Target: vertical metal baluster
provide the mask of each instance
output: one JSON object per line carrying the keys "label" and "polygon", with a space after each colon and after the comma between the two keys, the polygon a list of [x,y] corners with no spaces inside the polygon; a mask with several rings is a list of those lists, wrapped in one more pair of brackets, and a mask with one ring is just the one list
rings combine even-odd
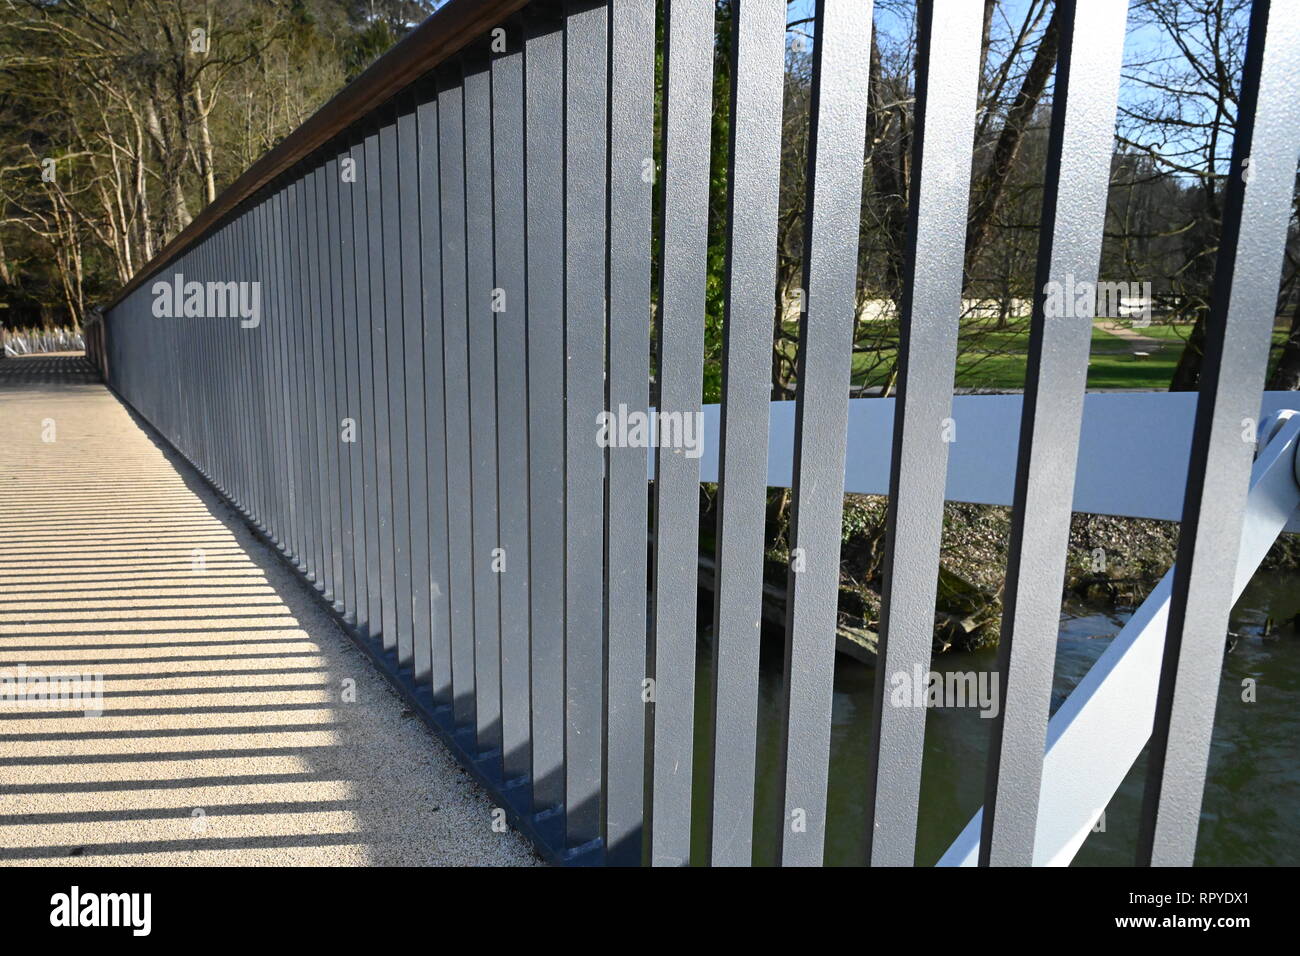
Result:
{"label": "vertical metal baluster", "polygon": [[398,639],[394,529],[394,514],[389,403],[388,393],[392,371],[389,366],[389,338],[393,330],[385,295],[386,289],[384,265],[382,255],[384,240],[382,211],[384,180],[381,156],[381,130],[378,126],[367,130],[364,148],[364,175],[366,199],[367,243],[363,251],[368,262],[372,345],[375,454],[375,481],[377,496],[379,595],[378,621],[383,650],[396,652]]}
{"label": "vertical metal baluster", "polygon": [[[525,245],[522,28],[518,20],[505,23],[504,49],[494,54],[491,66],[495,288],[501,290],[500,310],[492,315],[496,328],[496,374],[499,541],[505,563],[500,579],[501,623],[501,685],[503,774],[508,788],[526,780],[530,772],[529,601],[527,339],[527,310],[525,276]],[[519,803],[528,801],[523,790],[506,791]]]}
{"label": "vertical metal baluster", "polygon": [[425,344],[424,355],[426,442],[426,469],[428,484],[430,575],[430,618],[433,698],[437,708],[450,707],[452,696],[452,657],[448,603],[449,581],[447,469],[443,350],[443,310],[440,161],[438,133],[439,104],[433,82],[423,83],[418,94],[419,175],[422,299]]}
{"label": "vertical metal baluster", "polygon": [[[606,409],[612,413],[648,413],[649,394],[651,224],[654,174],[655,0],[613,0],[610,7],[609,112],[609,242],[607,376]],[[610,446],[607,451],[606,513],[607,669],[606,817],[607,861],[610,865],[639,866],[643,857],[646,706],[643,687],[647,674],[647,565],[648,501],[646,448]]]}
{"label": "vertical metal baluster", "polygon": [[328,512],[329,499],[327,413],[325,408],[323,338],[324,315],[322,306],[321,231],[320,167],[313,162],[313,167],[306,177],[307,192],[304,207],[304,227],[306,239],[306,266],[308,319],[306,340],[309,383],[306,425],[310,438],[312,451],[310,460],[313,464],[310,477],[313,499],[314,556],[316,563],[316,587],[329,602],[333,600],[332,546]]}
{"label": "vertical metal baluster", "polygon": [[257,325],[244,328],[244,323],[253,321],[244,317],[243,299],[236,314],[247,345],[246,375],[249,388],[251,455],[250,469],[257,528],[265,535],[269,518],[269,491],[264,465],[265,430],[264,377],[260,372],[265,340],[264,318],[261,297],[263,293],[262,269],[257,230],[257,202],[255,198],[249,200],[247,208],[241,218],[244,235],[243,241],[248,269],[247,303],[251,306],[256,301]]}
{"label": "vertical metal baluster", "polygon": [[[379,138],[382,239],[377,247],[372,234],[372,262],[378,260],[382,277],[387,353],[385,389],[388,411],[388,460],[391,502],[392,580],[390,592],[393,601],[392,632],[386,639],[385,647],[396,650],[398,667],[402,669],[413,667],[411,554],[410,533],[411,523],[408,460],[408,417],[415,408],[408,402],[405,371],[407,344],[405,325],[408,317],[403,303],[402,246],[407,239],[402,233],[399,169],[398,112],[393,102],[382,109]],[[422,395],[416,415],[422,416]]]}
{"label": "vertical metal baluster", "polygon": [[300,488],[297,469],[297,452],[293,423],[293,349],[292,247],[289,240],[288,227],[291,183],[284,181],[277,196],[273,236],[277,262],[278,299],[281,315],[279,339],[281,383],[281,411],[285,466],[284,477],[287,487],[288,508],[285,533],[285,556],[295,564],[299,539]]}
{"label": "vertical metal baluster", "polygon": [[[221,324],[194,317],[193,322],[206,331],[213,345],[211,356],[216,373],[213,390],[216,397],[213,407],[215,422],[214,448],[218,451],[208,463],[218,490],[225,495],[230,493],[228,463],[233,457],[233,430],[231,423],[229,388],[229,367],[226,328]],[[207,256],[194,263],[197,268],[189,274],[201,282],[222,268],[225,256],[226,233],[223,227],[214,234]]]}
{"label": "vertical metal baluster", "polygon": [[305,201],[305,183],[297,177],[293,187],[294,201],[290,209],[291,218],[287,225],[293,260],[293,271],[290,288],[293,299],[293,324],[290,351],[294,365],[294,399],[291,413],[299,484],[299,505],[300,539],[295,559],[310,581],[314,579],[311,513],[313,499],[309,478],[310,471],[308,433],[305,421],[305,407],[307,403],[306,352],[304,329],[307,320],[304,302],[304,250],[306,239],[302,224],[302,207]]}
{"label": "vertical metal baluster", "polygon": [[448,515],[449,605],[451,628],[454,722],[472,733],[475,720],[476,681],[475,665],[470,456],[470,430],[467,309],[466,207],[464,156],[464,97],[459,63],[439,71],[438,97],[443,313],[443,345]]}
{"label": "vertical metal baluster", "polygon": [[251,241],[255,263],[255,273],[258,284],[258,308],[260,313],[253,369],[259,427],[258,468],[262,490],[263,532],[273,543],[277,537],[279,484],[272,464],[273,446],[271,439],[271,387],[273,380],[269,373],[270,353],[274,322],[273,311],[268,303],[272,284],[270,278],[270,253],[265,240],[265,216],[270,192],[264,189],[257,197],[250,214]]}
{"label": "vertical metal baluster", "polygon": [[347,387],[345,330],[344,325],[340,227],[338,202],[340,173],[337,142],[331,144],[324,170],[326,256],[329,278],[329,325],[327,329],[329,347],[326,357],[328,380],[327,402],[330,409],[329,429],[326,433],[331,445],[332,482],[336,495],[330,511],[334,537],[335,608],[347,619],[355,607],[352,542],[350,471],[351,443],[344,441],[344,419],[349,417]]}
{"label": "vertical metal baluster", "polygon": [[337,360],[335,337],[337,298],[335,291],[337,267],[333,251],[337,244],[336,232],[330,221],[331,201],[331,184],[337,181],[337,165],[329,157],[316,169],[316,220],[318,276],[318,315],[321,364],[319,368],[321,412],[320,437],[324,452],[323,495],[323,522],[327,535],[325,558],[329,584],[328,597],[336,611],[343,611],[345,592],[341,582],[343,562],[340,513],[342,494],[339,463],[341,440],[340,416],[338,410],[335,373]]}
{"label": "vertical metal baluster", "polygon": [[982,9],[954,0],[928,0],[920,5],[916,134],[912,146],[913,175],[907,222],[906,276],[900,308],[899,384],[895,407],[884,581],[873,708],[874,728],[868,776],[869,850],[873,865],[913,866],[926,715],[924,706],[892,706],[888,700],[897,675],[929,670],[933,637],[948,448],[956,426],[952,418],[952,395],[960,317],[965,231],[951,224],[966,221],[977,92]]}
{"label": "vertical metal baluster", "polygon": [[804,272],[805,312],[801,317],[791,519],[791,571],[789,578],[783,697],[782,777],[784,805],[780,842],[782,862],[787,865],[821,865],[823,851],[833,683],[846,430],[856,298],[856,277],[865,134],[867,68],[872,4],[855,0],[818,0],[815,29]]}
{"label": "vertical metal baluster", "polygon": [[[239,320],[237,301],[233,309],[228,301],[224,310],[213,308],[215,301],[208,308],[209,313],[225,311],[225,318],[210,314],[209,321],[219,321],[229,329],[231,338],[233,405],[238,417],[238,446],[234,474],[237,490],[237,502],[250,523],[256,527],[259,521],[256,506],[256,485],[250,465],[253,454],[250,375],[248,357],[250,349],[248,337]],[[226,281],[247,282],[249,272],[248,251],[245,235],[245,217],[237,211],[230,224],[229,272],[223,277]]]}
{"label": "vertical metal baluster", "polygon": [[431,655],[430,618],[430,563],[426,437],[425,324],[424,320],[421,264],[420,205],[416,105],[412,91],[399,96],[398,117],[398,172],[401,302],[404,324],[404,372],[405,378],[408,522],[407,532],[411,614],[409,626],[411,636],[413,679],[418,687],[429,684]]}
{"label": "vertical metal baluster", "polygon": [[295,278],[295,296],[297,304],[297,339],[295,346],[298,356],[298,402],[295,411],[295,427],[300,441],[303,497],[303,551],[299,558],[304,562],[308,578],[319,590],[321,586],[318,490],[315,478],[319,468],[315,452],[313,347],[311,327],[314,320],[314,312],[311,301],[310,254],[310,239],[308,223],[308,208],[312,202],[309,173],[303,173],[300,178],[295,220],[292,226],[297,237],[297,274]]}
{"label": "vertical metal baluster", "polygon": [[[223,357],[227,366],[223,378],[226,395],[225,408],[228,418],[228,434],[231,450],[226,458],[226,493],[240,511],[247,515],[247,490],[241,466],[247,460],[246,418],[242,355],[243,347],[242,331],[236,321],[214,317],[205,307],[205,321],[214,324],[220,329],[224,340]],[[238,241],[237,224],[232,220],[222,227],[223,241],[220,260],[214,270],[203,275],[204,280],[230,281],[227,277],[240,275],[242,270],[242,250]]]}
{"label": "vertical metal baluster", "polygon": [[[714,5],[702,0],[672,0],[667,7],[662,175],[664,179],[657,353],[657,436],[661,445],[666,437],[664,421],[676,421],[682,430],[701,413],[714,34]],[[699,462],[679,447],[656,447],[654,492],[653,699],[653,778],[650,858],[653,865],[686,865],[690,863],[698,566]]]}
{"label": "vertical metal baluster", "polygon": [[484,769],[495,777],[500,774],[501,731],[500,624],[500,575],[496,570],[498,545],[495,332],[493,257],[491,118],[491,80],[484,52],[476,50],[464,58],[464,144],[469,390],[472,541],[477,749]]}
{"label": "vertical metal baluster", "polygon": [[375,400],[374,361],[375,338],[371,296],[369,219],[367,189],[368,177],[379,174],[377,168],[368,165],[366,142],[370,134],[369,126],[355,132],[350,149],[358,181],[351,187],[358,338],[359,410],[360,452],[362,460],[363,510],[366,564],[364,618],[359,614],[359,629],[372,640],[380,637],[382,618],[378,460],[379,452],[379,431]]}
{"label": "vertical metal baluster", "polygon": [[[353,212],[357,196],[364,188],[360,181],[360,169],[356,158],[354,134],[348,134],[340,145],[340,180],[337,186],[340,264],[342,284],[341,316],[343,325],[345,378],[346,386],[344,405],[346,416],[353,421],[354,441],[347,446],[346,452],[350,501],[348,510],[351,520],[350,532],[353,588],[349,618],[361,634],[366,633],[367,615],[367,577],[364,472],[364,458],[369,436],[365,429],[361,381],[361,338],[367,334],[362,326],[358,306],[358,285],[356,262],[356,224]],[[351,169],[351,179],[343,179],[343,168]]]}
{"label": "vertical metal baluster", "polygon": [[293,402],[291,410],[291,424],[294,442],[299,494],[299,539],[294,557],[299,567],[311,581],[313,568],[310,558],[312,551],[311,519],[312,497],[309,481],[308,440],[304,417],[306,398],[304,327],[305,323],[303,261],[306,238],[302,227],[301,208],[304,202],[304,184],[297,174],[291,186],[292,197],[286,229],[292,257],[292,272],[289,290],[292,297],[293,322],[290,343],[290,354],[293,365]]}
{"label": "vertical metal baluster", "polygon": [[602,834],[601,793],[604,693],[603,549],[604,456],[594,437],[597,418],[604,406],[605,268],[607,91],[603,65],[607,62],[608,8],[581,0],[566,4],[565,39],[565,389],[566,523],[565,546],[566,844],[572,848],[593,844]]}
{"label": "vertical metal baluster", "polygon": [[538,824],[550,835],[562,820],[554,811],[564,804],[564,511],[565,465],[564,461],[563,214],[563,24],[554,4],[534,2],[525,12],[525,122],[529,404],[529,491],[532,664],[533,799],[535,808],[547,815]]}
{"label": "vertical metal baluster", "polygon": [[1059,57],[1053,89],[1053,109],[1028,356],[1028,371],[1020,428],[1018,468],[998,662],[1002,699],[993,724],[987,775],[980,863],[1030,866],[1032,859],[1066,561],[1077,454],[1092,333],[1092,311],[1076,316],[1045,315],[1047,283],[1071,281],[1076,289],[1096,283],[1109,186],[1114,123],[1125,32],[1127,0],[1058,0]]}
{"label": "vertical metal baluster", "polygon": [[1191,866],[1194,857],[1213,722],[1254,447],[1253,432],[1247,430],[1258,414],[1267,363],[1300,144],[1295,81],[1300,72],[1300,23],[1291,4],[1257,0],[1252,7],[1232,156],[1223,207],[1223,225],[1206,331],[1200,385],[1166,639],[1139,832],[1138,864]]}
{"label": "vertical metal baluster", "polygon": [[773,301],[775,292],[782,123],[786,4],[781,0],[742,0],[732,27],[731,129],[728,215],[727,302],[724,326],[722,399],[719,449],[714,624],[711,863],[724,866],[749,866],[752,858],[768,443],[768,404],[771,387]]}
{"label": "vertical metal baluster", "polygon": [[266,281],[263,287],[264,321],[268,321],[265,372],[267,378],[269,463],[271,479],[275,489],[276,511],[273,542],[283,554],[289,508],[288,495],[287,465],[284,456],[282,390],[283,375],[280,342],[283,331],[284,320],[279,262],[280,250],[275,231],[276,214],[280,195],[279,185],[272,183],[268,188],[262,216],[262,231],[266,260]]}

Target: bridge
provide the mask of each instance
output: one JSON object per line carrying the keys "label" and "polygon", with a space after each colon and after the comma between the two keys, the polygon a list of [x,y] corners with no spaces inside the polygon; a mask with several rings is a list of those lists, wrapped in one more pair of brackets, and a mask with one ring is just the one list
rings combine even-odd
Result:
{"label": "bridge", "polygon": [[[1010,504],[1013,522],[985,803],[940,862],[944,864],[1068,864],[1143,748],[1149,753],[1137,864],[1193,862],[1228,611],[1275,537],[1296,524],[1298,418],[1289,393],[1264,393],[1264,375],[1300,141],[1300,27],[1280,3],[1254,2],[1199,394],[1084,397],[1092,315],[1051,312],[1049,286],[1097,282],[1127,4],[1064,1],[1025,395],[953,397],[972,136],[980,4],[920,3],[916,121],[897,399],[849,399],[871,4],[854,0],[818,3],[800,363],[794,402],[769,401],[780,126],[785,2],[743,0],[734,29],[723,401],[701,403],[714,22],[709,0],[671,2],[664,22],[662,144],[656,157],[655,4],[649,0],[452,0],[230,187],[125,287],[88,329],[89,360],[107,385],[41,383],[46,358],[15,374],[6,396],[3,541],[7,553],[6,650],[105,670],[105,692],[138,690],[154,701],[70,731],[52,715],[13,724],[41,752],[14,766],[55,766],[86,793],[140,755],[162,756],[152,775],[185,794],[156,804],[124,801],[114,853],[263,853],[275,846],[358,854],[370,805],[335,807],[345,789],[387,804],[421,848],[442,822],[409,813],[410,788],[447,787],[446,753],[488,793],[479,830],[498,818],[555,864],[752,863],[765,491],[787,484],[794,500],[779,744],[780,862],[816,866],[824,857],[842,506],[845,490],[889,494],[889,529],[869,760],[866,855],[876,866],[914,863],[926,710],[889,704],[889,675],[929,669],[944,500]],[[1050,696],[1071,510],[1180,519],[1176,565],[1054,715]],[[229,798],[244,826],[233,851],[169,831],[201,817],[152,826],[150,807],[204,806],[197,787],[226,773],[241,779]],[[710,686],[697,687],[700,482],[719,482]],[[35,826],[23,854],[98,843],[77,830],[98,810],[58,810],[40,769],[17,806],[62,829]],[[703,443],[597,441],[601,418],[621,409],[703,429]],[[441,742],[437,751],[380,701],[379,677]],[[252,774],[275,776],[288,812],[249,805]],[[218,692],[239,671],[230,713],[178,701],[189,690]],[[157,606],[108,596],[159,571]],[[331,688],[346,673],[370,708],[334,701]],[[86,578],[107,590],[68,602],[59,585]],[[334,779],[373,758],[383,781]],[[453,831],[441,852],[468,853],[472,838]],[[193,657],[203,677],[169,684]],[[516,846],[499,840],[478,851],[516,857]]]}

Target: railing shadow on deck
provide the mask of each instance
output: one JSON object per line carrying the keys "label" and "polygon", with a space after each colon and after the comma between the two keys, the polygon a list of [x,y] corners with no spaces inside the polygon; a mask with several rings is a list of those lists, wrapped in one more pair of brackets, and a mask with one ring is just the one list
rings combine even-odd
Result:
{"label": "railing shadow on deck", "polygon": [[39,385],[93,384],[103,381],[100,373],[84,354],[36,354],[0,358],[0,388],[16,386]]}
{"label": "railing shadow on deck", "polygon": [[[23,664],[50,673],[97,671],[103,673],[103,720],[85,719],[79,710],[0,707],[0,864],[82,857],[109,864],[125,856],[201,853],[208,862],[256,861],[275,851],[279,862],[344,862],[388,865],[477,862],[452,839],[452,826],[474,826],[458,805],[471,784],[467,773],[426,743],[408,741],[407,751],[427,754],[427,764],[392,767],[397,738],[426,734],[410,710],[402,710],[365,659],[332,629],[336,626],[284,564],[258,546],[251,531],[181,457],[130,412],[170,467],[170,488],[159,488],[150,511],[104,514],[140,476],[123,473],[120,487],[81,492],[71,472],[51,479],[68,485],[69,495],[53,508],[0,509],[0,608],[5,624],[43,624],[31,633],[0,628],[0,669]],[[0,382],[14,387],[91,383],[99,378],[82,357],[42,358],[0,361]],[[180,790],[212,800],[174,806],[158,794]],[[88,610],[67,605],[106,600],[126,607]],[[189,580],[194,548],[205,553],[202,573]],[[17,837],[16,828],[45,827],[35,842]],[[230,735],[233,744],[204,749],[202,739]],[[341,690],[353,681],[356,702],[346,702]],[[308,852],[334,846],[338,857]],[[485,808],[481,832],[491,832]],[[261,724],[253,714],[275,715]]]}

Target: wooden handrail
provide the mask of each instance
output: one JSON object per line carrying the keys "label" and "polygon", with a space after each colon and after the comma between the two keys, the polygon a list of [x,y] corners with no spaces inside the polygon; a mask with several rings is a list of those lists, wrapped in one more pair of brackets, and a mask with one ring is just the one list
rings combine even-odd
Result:
{"label": "wooden handrail", "polygon": [[449,0],[303,123],[244,172],[141,269],[103,308],[111,309],[220,222],[223,217],[266,184],[311,153],[525,5],[530,0]]}

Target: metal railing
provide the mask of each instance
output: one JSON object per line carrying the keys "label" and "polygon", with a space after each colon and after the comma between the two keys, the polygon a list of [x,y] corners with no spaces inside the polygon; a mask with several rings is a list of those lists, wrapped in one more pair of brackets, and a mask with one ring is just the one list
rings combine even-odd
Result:
{"label": "metal railing", "polygon": [[[713,864],[752,862],[772,315],[786,3],[740,0],[733,29],[725,373],[715,455],[719,492],[710,779],[712,805],[703,821],[693,812],[700,458],[658,446],[649,508],[645,448],[600,446],[598,417],[612,409],[690,416],[701,410],[714,30],[712,0],[671,0],[663,5],[663,101],[656,106],[655,0],[449,3],[224,194],[107,308],[105,357],[110,385],[228,497],[315,585],[385,672],[550,860],[572,863],[692,863],[691,828],[706,830]],[[1300,27],[1280,4],[1257,0],[1252,13],[1200,398],[1197,402],[1159,688],[1152,702],[1151,763],[1139,863],[1191,862],[1254,449],[1241,441],[1241,421],[1258,415],[1300,133],[1293,91],[1300,74]],[[940,0],[919,3],[917,97],[898,398],[891,406],[888,554],[870,749],[869,856],[876,865],[914,862],[925,710],[888,706],[887,675],[929,668],[948,447],[940,426],[951,417],[964,236],[980,36],[980,3]],[[782,862],[820,864],[825,837],[842,504],[850,436],[850,381],[872,4],[863,0],[819,0],[816,13],[801,352],[791,437],[794,512],[780,748]],[[1015,449],[1014,526],[999,663],[1005,676],[975,857],[992,864],[1034,861],[1066,545],[1083,415],[1091,317],[1047,319],[1042,294],[1034,301],[1027,386]],[[1097,278],[1126,11],[1124,0],[1057,1],[1062,13],[1037,283]],[[657,108],[662,130],[654,396],[650,394],[653,165]]]}
{"label": "metal railing", "polygon": [[50,329],[8,330],[0,328],[0,357],[28,355],[53,352],[80,351],[87,348],[89,344],[83,337],[83,331],[64,328]]}
{"label": "metal railing", "polygon": [[[1036,865],[1068,865],[1093,829],[1150,738],[1159,698],[1157,690],[1176,567],[1166,574],[1049,721],[1041,790],[1038,799],[1032,862]],[[1252,473],[1239,554],[1232,572],[1232,599],[1237,600],[1281,532],[1300,515],[1300,415],[1288,409],[1274,416],[1262,433],[1260,454]],[[939,865],[974,865],[980,853],[983,812],[972,820],[941,859]]]}

